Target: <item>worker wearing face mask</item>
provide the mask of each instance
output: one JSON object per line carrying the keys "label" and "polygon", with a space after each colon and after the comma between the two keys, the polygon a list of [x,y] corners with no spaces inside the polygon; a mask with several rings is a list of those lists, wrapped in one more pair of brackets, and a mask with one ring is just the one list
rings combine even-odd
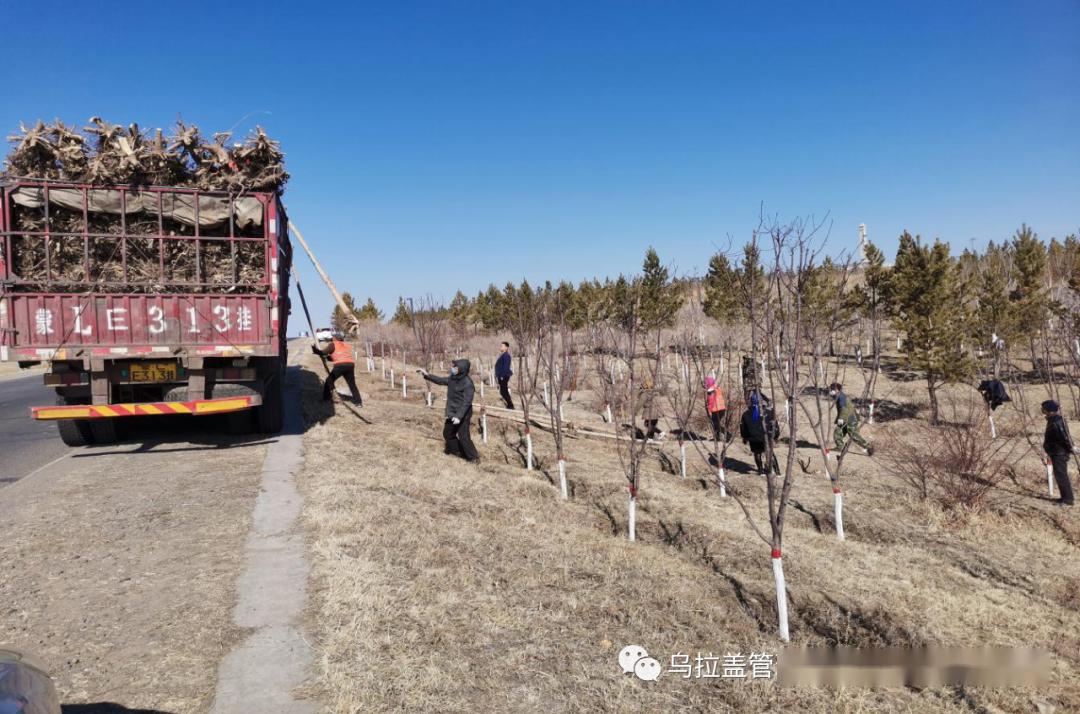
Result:
{"label": "worker wearing face mask", "polygon": [[443,433],[445,444],[445,453],[459,456],[470,462],[479,462],[479,456],[471,439],[470,428],[475,387],[469,375],[470,361],[466,359],[459,359],[452,362],[450,373],[448,377],[435,376],[422,369],[417,370],[427,381],[448,387],[444,414],[445,418]]}

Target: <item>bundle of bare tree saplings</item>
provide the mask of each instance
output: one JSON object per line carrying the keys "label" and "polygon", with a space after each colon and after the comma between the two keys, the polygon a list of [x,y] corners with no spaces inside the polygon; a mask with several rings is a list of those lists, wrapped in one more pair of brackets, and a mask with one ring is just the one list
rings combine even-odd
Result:
{"label": "bundle of bare tree saplings", "polygon": [[[49,126],[40,122],[9,138],[14,144],[6,160],[4,178],[75,182],[93,185],[88,190],[22,184],[11,192],[11,262],[16,290],[102,290],[134,292],[182,291],[187,292],[258,292],[266,278],[265,245],[257,239],[263,235],[263,206],[250,192],[280,192],[288,179],[280,147],[259,127],[242,142],[229,145],[230,133],[219,133],[206,142],[196,126],[178,122],[174,133],[166,138],[160,129],[150,135],[133,124],[125,128],[95,118],[81,131],[58,120]],[[224,192],[227,196],[149,190],[161,186]],[[230,241],[225,237],[254,239]]]}

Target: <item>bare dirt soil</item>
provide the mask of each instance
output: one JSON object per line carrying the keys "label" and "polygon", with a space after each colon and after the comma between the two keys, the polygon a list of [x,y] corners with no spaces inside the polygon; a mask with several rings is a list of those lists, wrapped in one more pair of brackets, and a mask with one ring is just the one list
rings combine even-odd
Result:
{"label": "bare dirt soil", "polygon": [[206,711],[212,700],[218,661],[243,634],[231,623],[236,584],[265,449],[258,438],[244,443],[208,432],[188,438],[73,450],[69,458],[0,490],[0,559],[6,571],[0,587],[0,644],[35,654],[49,668],[64,702],[73,711],[93,711],[75,705],[111,702],[133,709],[173,713]]}
{"label": "bare dirt soil", "polygon": [[[310,629],[320,667],[312,687],[330,711],[811,711],[968,712],[1080,710],[1080,514],[1053,509],[1045,498],[1045,472],[1033,454],[1017,482],[1008,484],[1010,506],[956,520],[912,497],[909,488],[882,473],[880,459],[851,454],[845,482],[847,542],[836,541],[831,486],[822,473],[798,475],[784,538],[793,645],[995,645],[1043,648],[1054,660],[1046,688],[993,690],[965,688],[867,690],[787,689],[772,682],[686,679],[668,673],[652,684],[620,673],[615,656],[625,644],[643,645],[667,668],[672,654],[779,653],[769,548],[753,535],[734,500],[721,498],[705,460],[695,457],[687,479],[670,472],[677,446],[666,442],[650,462],[641,489],[637,544],[626,541],[627,486],[610,442],[579,437],[567,443],[572,499],[560,501],[551,438],[534,428],[540,469],[526,472],[519,425],[491,419],[490,444],[482,445],[476,422],[473,435],[484,461],[478,467],[442,454],[442,391],[432,410],[425,407],[419,380],[411,373],[409,398],[357,365],[366,404],[358,413],[343,404],[323,405],[318,392],[323,368],[309,355],[304,376],[306,469],[301,480],[314,561]],[[749,472],[750,454],[737,443],[730,452],[729,479],[766,530],[764,479]],[[887,382],[879,392],[901,406],[895,420],[864,429],[882,442],[905,429],[920,408],[919,385]],[[577,395],[566,418],[603,424]],[[820,459],[811,444],[799,456]]]}

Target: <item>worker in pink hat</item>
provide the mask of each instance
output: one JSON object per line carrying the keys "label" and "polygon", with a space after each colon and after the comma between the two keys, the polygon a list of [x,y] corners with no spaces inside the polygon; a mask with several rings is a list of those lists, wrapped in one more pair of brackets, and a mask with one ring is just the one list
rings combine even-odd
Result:
{"label": "worker in pink hat", "polygon": [[726,411],[726,404],[724,394],[712,375],[705,378],[706,400],[706,409],[712,426],[715,442],[727,438],[723,426]]}

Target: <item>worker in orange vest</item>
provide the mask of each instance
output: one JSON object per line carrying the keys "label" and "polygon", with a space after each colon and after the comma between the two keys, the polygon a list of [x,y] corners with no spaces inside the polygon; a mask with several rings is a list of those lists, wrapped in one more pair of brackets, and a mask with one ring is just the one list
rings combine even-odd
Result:
{"label": "worker in orange vest", "polygon": [[722,390],[713,376],[707,376],[705,380],[706,398],[706,407],[714,435],[714,440],[719,441],[726,439],[726,435],[723,426],[726,413],[726,401]]}
{"label": "worker in orange vest", "polygon": [[325,329],[321,329],[316,332],[316,344],[311,347],[314,353],[329,359],[333,366],[326,379],[323,386],[323,401],[329,401],[334,391],[334,384],[338,378],[343,377],[350,389],[353,403],[359,406],[363,405],[362,399],[355,380],[355,357],[353,347],[344,341],[344,335],[341,331]]}

